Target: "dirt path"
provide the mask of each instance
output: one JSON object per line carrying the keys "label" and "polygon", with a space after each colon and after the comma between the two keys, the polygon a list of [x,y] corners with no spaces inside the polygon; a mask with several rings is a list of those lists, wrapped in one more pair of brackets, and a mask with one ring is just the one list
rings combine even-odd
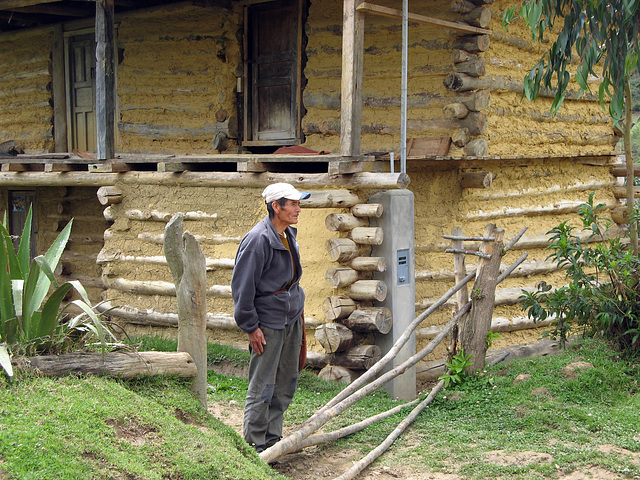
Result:
{"label": "dirt path", "polygon": [[[300,452],[288,455],[281,459],[272,467],[292,480],[318,480],[333,479],[348,470],[362,455],[358,452],[353,450],[333,451],[329,453],[318,447],[312,447]],[[462,477],[447,474],[416,472],[409,468],[392,468],[374,465],[363,472],[358,480],[392,480],[396,479],[415,480],[462,480]],[[210,402],[208,409],[210,413],[224,423],[230,426],[242,435],[243,407],[235,402]]]}

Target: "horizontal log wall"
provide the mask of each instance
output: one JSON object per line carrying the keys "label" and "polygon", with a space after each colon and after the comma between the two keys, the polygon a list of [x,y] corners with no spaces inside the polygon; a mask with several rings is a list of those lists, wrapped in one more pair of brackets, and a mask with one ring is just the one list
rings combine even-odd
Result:
{"label": "horizontal log wall", "polygon": [[39,152],[54,149],[53,125],[51,55],[53,40],[53,32],[51,28],[41,28],[0,35],[0,118],[0,143],[10,140],[16,141],[16,146],[27,152]]}
{"label": "horizontal log wall", "polygon": [[240,64],[240,44],[237,37],[241,18],[240,12],[221,8],[201,8],[183,3],[177,5],[131,13],[124,16],[118,27],[118,45],[122,60],[118,67],[118,95],[120,115],[118,127],[120,137],[118,150],[129,152],[213,152],[212,140],[217,132],[233,138],[237,138],[237,123],[235,90],[237,69]]}
{"label": "horizontal log wall", "polygon": [[[505,230],[506,243],[524,227],[529,227],[524,236],[504,258],[500,271],[504,270],[526,251],[528,259],[497,287],[494,322],[502,338],[494,341],[494,346],[504,346],[535,341],[544,326],[521,320],[526,314],[519,299],[523,290],[532,291],[541,280],[555,287],[567,284],[566,271],[545,258],[551,253],[545,250],[549,243],[548,231],[567,219],[576,227],[581,227],[581,222],[576,213],[580,204],[586,202],[591,192],[596,191],[596,202],[608,205],[607,216],[617,204],[611,166],[587,165],[572,158],[542,160],[525,160],[521,162],[481,161],[465,163],[465,169],[431,169],[426,174],[419,160],[409,162],[408,172],[412,179],[410,189],[415,193],[416,231],[416,314],[420,314],[454,284],[453,255],[444,251],[453,245],[442,237],[450,234],[454,226],[461,226],[466,236],[481,236],[487,223],[494,223]],[[450,317],[454,302],[450,302],[423,323],[417,335],[418,348],[426,343]],[[489,188],[463,188],[461,180],[465,171],[493,171],[493,180]],[[479,258],[467,255],[466,264],[468,272],[473,272]],[[464,249],[478,249],[479,241],[464,242]],[[445,354],[444,350],[437,350],[431,358],[439,358]],[[576,231],[584,243],[590,234]],[[621,232],[621,228],[614,228],[612,236]]]}

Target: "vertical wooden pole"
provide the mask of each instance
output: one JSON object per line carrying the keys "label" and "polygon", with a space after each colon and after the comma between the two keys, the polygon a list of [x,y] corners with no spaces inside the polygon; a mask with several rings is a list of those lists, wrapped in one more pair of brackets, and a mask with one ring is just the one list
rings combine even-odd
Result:
{"label": "vertical wooden pole", "polygon": [[504,231],[492,224],[488,224],[483,237],[494,237],[495,241],[483,243],[480,251],[490,256],[490,259],[479,258],[476,276],[471,295],[472,307],[470,312],[460,322],[460,342],[466,354],[471,354],[473,363],[469,369],[469,373],[474,373],[484,368],[485,357],[487,348],[486,338],[490,328],[493,314],[495,299],[495,293],[502,255]]}
{"label": "vertical wooden pole", "polygon": [[[462,281],[467,275],[465,261],[465,254],[461,253],[454,253],[454,271],[455,283],[456,285]],[[468,289],[466,283],[456,294],[456,311],[459,311],[469,300]],[[457,339],[459,329],[457,325],[452,329],[449,353],[452,356],[458,353],[457,350]],[[464,248],[462,240],[452,240],[452,248],[461,250]],[[462,237],[463,231],[461,227],[455,227],[452,231],[452,236]]]}
{"label": "vertical wooden pole", "polygon": [[115,41],[114,18],[114,0],[96,0],[96,23],[95,27],[96,49],[96,117],[97,139],[97,158],[101,160],[112,159],[115,153],[114,128],[115,100],[115,63],[114,59]]}
{"label": "vertical wooden pole", "polygon": [[176,214],[168,223],[165,229],[164,246],[165,255],[175,283],[178,306],[178,351],[189,353],[195,362],[197,369],[197,373],[191,388],[203,406],[207,407],[207,379],[206,292],[206,260],[198,242],[193,235],[188,232],[183,232],[183,219],[182,214]]}
{"label": "vertical wooden pole", "polygon": [[364,0],[344,0],[343,11],[342,75],[341,94],[341,155],[349,157],[354,156],[359,156],[361,152],[362,95],[363,58],[364,50],[364,16],[355,9]]}
{"label": "vertical wooden pole", "polygon": [[52,63],[53,91],[54,123],[54,143],[56,152],[68,152],[67,139],[67,123],[66,100],[65,78],[64,65],[64,41],[62,25],[59,24],[54,27],[53,34]]}

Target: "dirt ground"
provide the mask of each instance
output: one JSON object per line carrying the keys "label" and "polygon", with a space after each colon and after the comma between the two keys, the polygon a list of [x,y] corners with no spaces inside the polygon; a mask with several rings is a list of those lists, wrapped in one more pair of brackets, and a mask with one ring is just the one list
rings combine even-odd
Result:
{"label": "dirt ground", "polygon": [[[333,479],[347,471],[356,462],[363,456],[355,450],[332,451],[328,452],[320,447],[312,447],[300,452],[287,455],[276,462],[272,467],[283,475],[293,480],[318,480]],[[449,473],[419,471],[409,465],[390,467],[380,465],[375,462],[360,474],[357,480],[391,480],[395,479],[412,480],[465,480],[465,477]],[[493,451],[487,453],[483,460],[493,462],[500,465],[525,465],[533,463],[546,463],[554,460],[552,455],[533,451],[513,453],[501,451]],[[213,402],[209,399],[208,411],[221,421],[235,429],[238,433],[242,435],[243,405],[236,402]],[[609,480],[617,480],[628,478],[599,467],[593,467],[586,470],[560,476],[558,480],[582,480],[586,479]],[[640,454],[609,445],[600,445],[602,452],[633,456],[632,462],[640,464]],[[246,376],[246,371],[234,371],[233,367],[227,365],[216,369],[220,374]],[[455,470],[453,464],[450,469]]]}

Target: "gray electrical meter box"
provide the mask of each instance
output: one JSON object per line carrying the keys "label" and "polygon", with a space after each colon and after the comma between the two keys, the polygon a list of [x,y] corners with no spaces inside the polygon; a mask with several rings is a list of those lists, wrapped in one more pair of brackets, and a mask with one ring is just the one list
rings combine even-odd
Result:
{"label": "gray electrical meter box", "polygon": [[409,283],[409,249],[402,249],[397,251],[397,285],[404,285]]}

